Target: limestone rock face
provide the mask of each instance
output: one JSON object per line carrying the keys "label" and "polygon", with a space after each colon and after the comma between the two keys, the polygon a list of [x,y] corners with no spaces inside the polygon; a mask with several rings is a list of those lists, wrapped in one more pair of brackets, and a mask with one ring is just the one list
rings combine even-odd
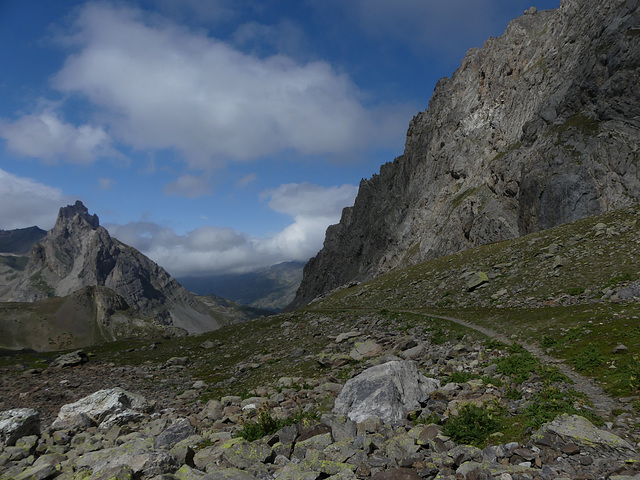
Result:
{"label": "limestone rock face", "polygon": [[[0,300],[15,302],[33,302],[52,297],[64,297],[89,286],[104,286],[115,292],[121,298],[116,310],[132,307],[141,314],[152,318],[163,325],[177,327],[191,333],[200,333],[218,328],[220,324],[209,315],[209,307],[199,301],[179,284],[162,268],[135,249],[120,242],[110,236],[107,230],[100,226],[97,215],[90,215],[86,207],[79,201],[72,205],[61,208],[55,226],[42,241],[34,245],[24,272],[14,284],[0,293]],[[103,301],[112,297],[103,294],[96,302],[98,311],[114,309],[112,305],[102,305]]]}
{"label": "limestone rock face", "polygon": [[640,61],[640,10],[636,1],[606,0],[562,0],[559,9],[533,12],[511,21],[502,37],[488,39],[481,49],[470,49],[452,78],[443,78],[437,84],[427,110],[415,116],[409,125],[404,154],[381,167],[379,174],[361,182],[354,206],[344,209],[340,223],[327,229],[324,247],[306,266],[302,283],[289,310],[302,306],[324,293],[353,281],[362,281],[394,269],[487,243],[507,239],[632,204],[640,200],[640,180],[637,164],[640,157],[640,84],[638,80]]}

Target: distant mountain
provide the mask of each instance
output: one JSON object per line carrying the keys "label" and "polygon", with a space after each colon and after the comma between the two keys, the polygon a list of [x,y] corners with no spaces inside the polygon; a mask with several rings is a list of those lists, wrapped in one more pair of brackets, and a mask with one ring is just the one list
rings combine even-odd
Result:
{"label": "distant mountain", "polygon": [[236,303],[262,309],[277,311],[292,301],[302,278],[304,263],[294,261],[285,262],[248,273],[238,274],[213,275],[204,277],[184,277],[177,279],[186,289],[200,295],[215,294],[230,300]]}
{"label": "distant mountain", "polygon": [[20,255],[24,255],[28,253],[34,244],[44,238],[47,232],[35,226],[26,228],[10,230],[0,230],[0,254],[5,253]]}
{"label": "distant mountain", "polygon": [[[152,330],[163,330],[170,332],[200,333],[216,329],[223,325],[247,320],[256,316],[222,302],[213,309],[210,298],[205,304],[180,285],[162,268],[135,249],[116,240],[100,225],[97,215],[90,215],[86,207],[79,201],[74,205],[61,208],[55,225],[42,240],[33,246],[26,264],[14,269],[13,278],[5,272],[4,284],[0,284],[0,302],[41,302],[54,297],[74,298],[88,287],[99,287],[80,297],[84,299],[92,298],[96,305],[82,309],[107,313],[92,316],[98,323],[100,328],[117,320],[119,336],[125,335],[127,327],[124,317],[141,319],[145,322],[153,324]],[[113,315],[120,311],[128,311],[127,316],[116,319]],[[117,299],[113,305],[104,305],[104,298]],[[67,321],[67,329],[72,331],[78,326]],[[139,329],[133,323],[129,322],[133,330]],[[5,270],[11,266],[1,265]],[[102,292],[96,297],[95,291]],[[102,338],[109,335],[96,336]]]}
{"label": "distant mountain", "polygon": [[363,281],[414,264],[489,243],[517,237],[590,216],[632,205],[640,202],[640,82],[640,9],[636,3],[617,0],[563,0],[558,9],[541,11],[533,8],[511,22],[502,36],[488,39],[481,49],[471,48],[454,74],[437,82],[427,110],[416,115],[409,124],[403,155],[382,166],[378,175],[361,181],[353,207],[345,208],[339,224],[328,227],[323,249],[305,266],[303,282],[290,309],[302,307],[317,297],[340,286]]}

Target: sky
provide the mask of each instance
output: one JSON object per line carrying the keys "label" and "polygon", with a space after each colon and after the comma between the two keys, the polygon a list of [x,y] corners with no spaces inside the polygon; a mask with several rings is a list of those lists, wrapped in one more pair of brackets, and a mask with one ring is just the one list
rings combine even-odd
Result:
{"label": "sky", "polygon": [[137,248],[178,277],[249,271],[284,261],[309,259],[321,249],[326,227],[339,221],[342,209],[353,204],[360,180],[378,172],[381,165],[402,154],[408,124],[414,115],[426,109],[437,79],[453,74],[467,50],[503,33],[507,23],[533,4],[540,9],[557,8],[560,0],[362,0],[127,0],[100,1],[0,0],[0,229],[53,226],[59,208],[80,199],[114,237]]}

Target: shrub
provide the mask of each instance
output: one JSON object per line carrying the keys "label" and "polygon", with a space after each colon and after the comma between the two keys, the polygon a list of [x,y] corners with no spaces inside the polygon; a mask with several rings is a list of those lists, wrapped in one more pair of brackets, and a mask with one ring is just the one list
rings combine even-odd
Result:
{"label": "shrub", "polygon": [[500,430],[502,423],[502,410],[498,404],[489,404],[483,408],[470,403],[460,406],[458,415],[449,418],[447,422],[443,427],[442,432],[453,439],[457,443],[464,443],[479,446],[486,442],[490,435]]}

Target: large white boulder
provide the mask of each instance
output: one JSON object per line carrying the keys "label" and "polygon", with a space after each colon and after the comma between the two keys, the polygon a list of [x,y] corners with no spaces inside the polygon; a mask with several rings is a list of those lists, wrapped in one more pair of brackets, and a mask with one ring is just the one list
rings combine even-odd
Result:
{"label": "large white boulder", "polygon": [[440,387],[440,382],[435,379],[428,378],[418,372],[416,364],[410,361],[392,361],[368,369],[347,382],[335,402],[333,414],[347,416],[354,422],[361,422],[373,416],[378,417],[386,422],[391,422],[403,420],[407,412],[419,409],[430,393]]}
{"label": "large white boulder", "polygon": [[70,429],[92,425],[99,425],[125,413],[137,413],[149,410],[150,405],[143,396],[126,391],[119,387],[108,389],[100,390],[73,403],[62,406],[52,426],[54,430]]}

